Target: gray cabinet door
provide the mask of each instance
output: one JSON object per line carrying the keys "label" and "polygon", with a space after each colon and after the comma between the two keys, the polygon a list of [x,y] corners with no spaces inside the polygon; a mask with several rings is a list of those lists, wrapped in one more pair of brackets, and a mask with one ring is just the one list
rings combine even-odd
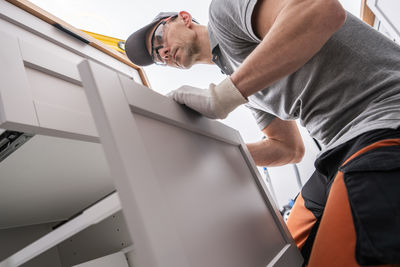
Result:
{"label": "gray cabinet door", "polygon": [[106,155],[128,224],[137,257],[137,266],[220,267],[301,266],[302,260],[301,256],[295,245],[260,176],[238,132],[216,121],[207,119],[179,105],[172,100],[156,93],[105,67],[90,61],[84,61],[79,66],[81,77]]}

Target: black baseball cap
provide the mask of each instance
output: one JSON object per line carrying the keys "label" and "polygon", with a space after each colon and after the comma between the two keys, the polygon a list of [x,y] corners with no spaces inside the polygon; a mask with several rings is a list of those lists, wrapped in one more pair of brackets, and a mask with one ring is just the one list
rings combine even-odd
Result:
{"label": "black baseball cap", "polygon": [[161,12],[154,18],[152,22],[133,33],[129,36],[125,43],[125,50],[126,54],[130,60],[135,64],[141,66],[146,66],[150,65],[154,63],[151,56],[148,51],[146,47],[146,36],[149,30],[153,28],[159,21],[165,18],[178,15],[178,12]]}

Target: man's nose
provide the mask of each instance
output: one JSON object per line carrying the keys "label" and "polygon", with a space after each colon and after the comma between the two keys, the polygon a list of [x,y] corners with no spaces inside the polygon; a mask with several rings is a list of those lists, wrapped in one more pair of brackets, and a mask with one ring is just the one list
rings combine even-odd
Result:
{"label": "man's nose", "polygon": [[170,49],[165,47],[163,49],[162,47],[159,51],[160,56],[164,59],[167,60],[168,60],[170,56],[169,52],[170,54]]}

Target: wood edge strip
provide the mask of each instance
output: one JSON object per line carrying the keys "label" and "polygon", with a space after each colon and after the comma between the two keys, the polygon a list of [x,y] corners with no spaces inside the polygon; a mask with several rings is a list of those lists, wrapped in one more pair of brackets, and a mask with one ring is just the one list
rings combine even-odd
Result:
{"label": "wood edge strip", "polygon": [[368,24],[373,27],[374,25],[375,20],[375,16],[373,12],[371,10],[367,5],[367,0],[362,0],[361,3],[361,7],[360,18],[365,22]]}

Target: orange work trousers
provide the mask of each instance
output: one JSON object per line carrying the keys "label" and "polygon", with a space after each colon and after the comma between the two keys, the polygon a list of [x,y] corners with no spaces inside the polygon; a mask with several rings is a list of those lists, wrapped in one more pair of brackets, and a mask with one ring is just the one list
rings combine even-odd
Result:
{"label": "orange work trousers", "polygon": [[[298,195],[287,222],[288,228],[300,250],[309,250],[303,254],[305,258],[305,266],[312,267],[323,267],[338,266],[342,267],[369,266],[400,266],[400,231],[400,207],[399,198],[396,194],[400,195],[400,138],[395,138],[380,140],[368,144],[368,141],[375,140],[366,134],[368,145],[364,146],[365,142],[355,142],[346,148],[348,153],[343,153],[343,157],[331,179],[327,178],[326,200],[317,201],[322,208],[313,208],[315,203],[306,191],[304,195],[308,197],[303,197],[304,190]],[[391,136],[400,136],[397,129]],[[326,159],[339,158],[336,156]],[[374,199],[375,195],[379,195]]]}

